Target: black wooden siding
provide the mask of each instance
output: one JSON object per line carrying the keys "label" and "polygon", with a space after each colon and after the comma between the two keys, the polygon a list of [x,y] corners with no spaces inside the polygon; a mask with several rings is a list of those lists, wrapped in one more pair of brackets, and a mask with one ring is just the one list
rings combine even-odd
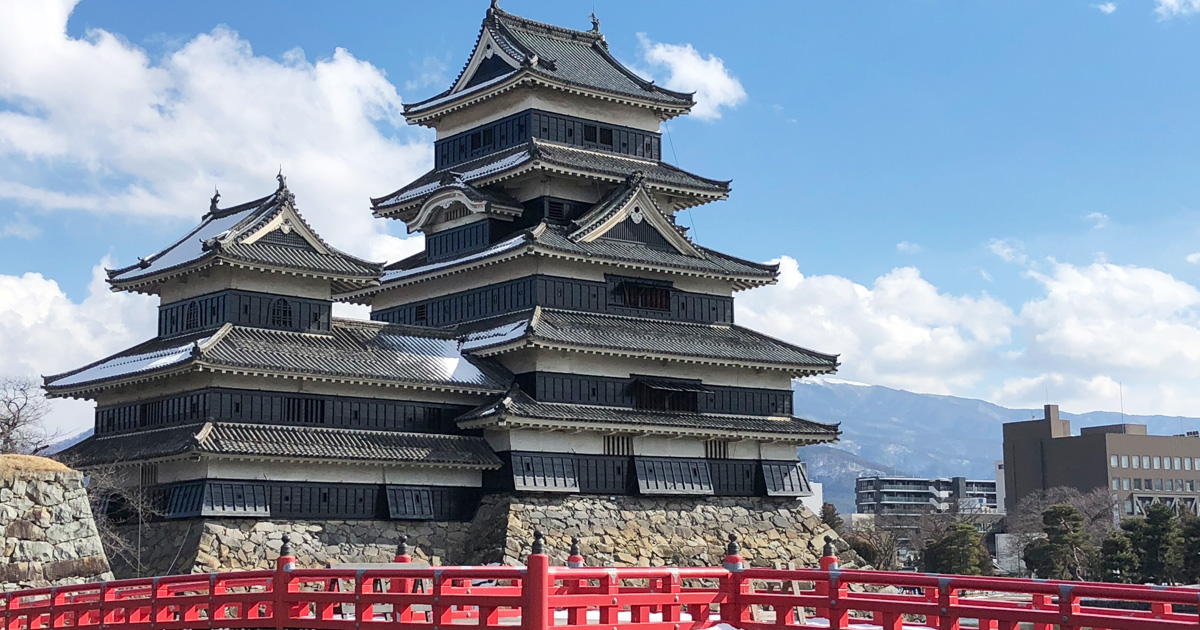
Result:
{"label": "black wooden siding", "polygon": [[474,252],[485,248],[491,243],[492,229],[492,220],[482,220],[431,234],[426,235],[426,249],[427,259],[431,262],[435,262]]}
{"label": "black wooden siding", "polygon": [[478,489],[460,487],[222,480],[203,480],[166,485],[153,494],[160,497],[163,516],[169,519],[203,516],[258,517],[307,519],[314,518],[421,520],[469,520],[473,515],[479,496]]}
{"label": "black wooden siding", "polygon": [[[227,323],[246,326],[303,332],[329,332],[331,325],[331,302],[247,291],[228,290],[160,306],[158,333],[160,338],[200,330],[215,328]],[[290,321],[285,325],[272,319],[272,307],[278,299],[286,301],[291,314]]]}
{"label": "black wooden siding", "polygon": [[135,403],[96,408],[95,434],[105,434],[210,420],[268,424],[286,424],[428,433],[459,433],[454,418],[468,411],[470,407],[361,398],[290,394],[230,389],[208,389],[195,392]]}
{"label": "black wooden siding", "polygon": [[644,495],[714,495],[714,490],[707,461],[703,459],[679,458],[663,458],[635,457],[635,468],[639,492]]}
{"label": "black wooden siding", "polygon": [[513,147],[525,142],[531,137],[579,147],[634,156],[652,160],[661,160],[661,135],[656,133],[538,110],[529,110],[471,129],[435,142],[435,169],[441,169]]}
{"label": "black wooden siding", "polygon": [[397,324],[439,327],[500,315],[537,306],[588,312],[605,313],[699,323],[732,324],[734,316],[733,297],[689,292],[671,289],[671,311],[624,307],[621,283],[633,279],[612,277],[606,282],[596,282],[543,275],[536,275],[372,312],[371,319]]}
{"label": "black wooden siding", "polygon": [[[540,401],[634,408],[636,403],[632,389],[634,378],[618,378],[549,372],[531,372],[517,375],[516,380],[523,391]],[[748,415],[791,415],[793,396],[791,390],[779,390],[705,385],[712,393],[699,393],[697,411],[705,413]]]}
{"label": "black wooden siding", "polygon": [[805,472],[804,466],[801,462],[791,461],[762,461],[762,468],[765,480],[765,488],[767,496],[811,496],[811,486]]}
{"label": "black wooden siding", "polygon": [[[641,243],[651,248],[666,251],[675,251],[675,249],[657,229],[645,220],[636,223],[632,218],[626,218],[625,220],[615,225],[599,239],[604,240],[609,240]],[[642,209],[646,212],[651,209]]]}
{"label": "black wooden siding", "polygon": [[541,452],[506,452],[499,454],[506,464],[501,470],[485,474],[486,485],[491,489],[533,492],[577,492],[587,494],[605,494],[753,496],[807,496],[811,492],[800,462],[720,459],[595,455]]}

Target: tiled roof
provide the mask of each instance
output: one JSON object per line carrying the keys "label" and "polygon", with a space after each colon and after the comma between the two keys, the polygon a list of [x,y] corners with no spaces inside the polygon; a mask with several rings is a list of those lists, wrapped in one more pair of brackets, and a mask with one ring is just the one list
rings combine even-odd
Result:
{"label": "tiled roof", "polygon": [[[453,88],[424,101],[405,105],[405,114],[418,114],[462,97],[485,91],[489,87],[526,74],[573,86],[659,103],[672,109],[685,111],[693,105],[692,95],[668,90],[638,76],[626,68],[609,53],[607,43],[598,31],[581,31],[545,24],[510,14],[494,6],[483,20],[476,48],[486,32],[492,37],[508,56],[516,60],[520,66],[480,84],[452,93]],[[463,77],[461,72],[455,84]]]}
{"label": "tiled roof", "polygon": [[379,285],[344,295],[344,299],[354,300],[359,296],[380,292],[399,282],[411,281],[429,274],[454,273],[458,270],[524,253],[581,258],[598,263],[609,262],[620,266],[636,268],[640,267],[686,274],[736,279],[735,288],[740,289],[773,283],[779,266],[751,262],[696,245],[703,257],[693,257],[671,250],[652,248],[640,243],[600,238],[587,242],[577,242],[568,237],[573,227],[544,224],[519,232],[483,250],[449,260],[429,262],[424,251],[386,266]]}
{"label": "tiled roof", "polygon": [[[280,188],[272,195],[230,208],[217,208],[215,199],[199,225],[164,250],[140,260],[137,264],[108,271],[110,283],[119,288],[132,288],[153,282],[158,277],[222,258],[234,261],[329,275],[339,278],[335,290],[346,290],[375,282],[383,265],[362,260],[328,246],[295,211],[293,197],[281,178]],[[260,239],[252,243],[243,242],[284,211],[289,211],[328,253],[323,253],[301,239],[302,246],[271,244]]]}
{"label": "tiled roof", "polygon": [[690,323],[563,310],[538,307],[524,312],[462,326],[460,332],[465,335],[464,349],[482,356],[520,342],[608,350],[616,352],[681,357],[685,360],[745,365],[752,364],[775,367],[799,374],[829,373],[837,368],[837,357],[802,348],[736,325]]}
{"label": "tiled roof", "polygon": [[76,466],[90,466],[109,463],[184,456],[192,453],[218,455],[391,462],[424,465],[444,465],[480,468],[498,468],[501,463],[484,440],[480,437],[327,428],[287,425],[266,425],[223,422],[206,422],[113,435],[92,436],[56,456],[63,461]]}
{"label": "tiled roof", "polygon": [[210,369],[226,368],[290,374],[302,377],[359,380],[467,391],[490,392],[504,391],[511,377],[499,366],[462,354],[458,340],[449,333],[366,321],[334,318],[331,334],[312,334],[227,325],[217,331],[167,340],[154,340],[72,372],[46,377],[46,389],[53,394],[79,393],[100,388],[109,383],[200,365]]}
{"label": "tiled roof", "polygon": [[510,176],[531,168],[553,171],[571,171],[614,182],[624,182],[631,173],[641,171],[647,187],[694,192],[710,200],[728,196],[730,182],[705,178],[688,172],[663,162],[567,146],[535,138],[522,145],[439,170],[432,170],[395,192],[372,200],[374,213],[378,216],[388,216],[418,206],[421,201],[443,188],[443,180],[449,173],[457,173],[460,181],[477,186],[485,186],[493,179],[504,176]]}
{"label": "tiled roof", "polygon": [[663,427],[674,431],[694,429],[696,433],[725,432],[747,432],[788,435],[799,438],[812,437],[825,438],[838,435],[838,425],[830,425],[792,417],[770,417],[743,415],[726,415],[680,412],[664,412],[574,404],[541,402],[534,400],[523,392],[516,389],[499,402],[482,406],[456,419],[463,426],[482,426],[505,418],[511,423],[513,418],[552,421],[572,426],[585,425],[627,426],[632,429],[644,427]]}

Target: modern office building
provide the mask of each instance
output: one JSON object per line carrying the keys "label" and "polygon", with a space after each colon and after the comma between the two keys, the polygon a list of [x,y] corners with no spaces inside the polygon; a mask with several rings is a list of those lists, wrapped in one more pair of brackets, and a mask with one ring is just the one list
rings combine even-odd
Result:
{"label": "modern office building", "polygon": [[856,484],[856,509],[858,513],[897,516],[920,516],[925,514],[958,511],[985,513],[997,511],[997,483],[993,480],[969,480],[964,477],[942,478],[914,478],[906,477],[874,476],[858,478]]}
{"label": "modern office building", "polygon": [[1162,502],[1196,512],[1200,489],[1200,433],[1194,432],[1176,436],[1149,435],[1145,425],[1121,424],[1084,428],[1073,436],[1069,420],[1060,419],[1058,405],[1045,405],[1045,418],[1005,424],[1003,428],[1004,478],[1006,490],[1006,508],[1010,511],[1026,496],[1036,491],[1059,487],[1070,487],[1086,493],[1102,487],[1114,492],[1123,515],[1141,514],[1151,503]]}

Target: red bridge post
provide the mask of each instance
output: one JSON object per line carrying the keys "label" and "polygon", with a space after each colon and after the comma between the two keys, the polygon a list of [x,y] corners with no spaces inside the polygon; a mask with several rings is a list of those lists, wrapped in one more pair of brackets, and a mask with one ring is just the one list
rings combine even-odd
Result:
{"label": "red bridge post", "polygon": [[841,601],[848,593],[847,587],[840,580],[840,570],[835,550],[830,536],[825,536],[822,556],[819,561],[820,569],[827,572],[825,580],[814,582],[815,593],[824,597],[829,604],[816,607],[817,616],[828,619],[830,630],[843,630],[848,627],[848,609],[841,607]]}
{"label": "red bridge post", "polygon": [[741,556],[736,534],[730,533],[728,539],[723,566],[729,573],[724,580],[724,598],[720,606],[720,613],[721,621],[736,627],[741,623],[751,621],[750,608],[744,601],[743,595],[751,593],[751,584],[749,580],[744,579],[743,572],[745,568],[743,556]]}
{"label": "red bridge post", "polygon": [[554,619],[549,618],[549,559],[545,552],[544,535],[539,531],[535,531],[531,552],[527,560],[526,573],[522,583],[522,630],[546,630]]}
{"label": "red bridge post", "polygon": [[291,587],[289,573],[295,569],[296,559],[291,548],[289,535],[285,533],[282,537],[282,544],[280,550],[280,555],[277,559],[272,588],[274,595],[274,608],[272,616],[274,617],[276,630],[283,630],[291,612],[287,608],[285,595]]}
{"label": "red bridge post", "polygon": [[[409,578],[393,578],[389,584],[389,591],[408,594],[416,592],[416,580]],[[413,562],[409,552],[408,535],[404,534],[400,538],[394,560],[397,564],[407,564]],[[402,604],[394,605],[393,616],[399,623],[411,623],[415,620],[410,602]]]}

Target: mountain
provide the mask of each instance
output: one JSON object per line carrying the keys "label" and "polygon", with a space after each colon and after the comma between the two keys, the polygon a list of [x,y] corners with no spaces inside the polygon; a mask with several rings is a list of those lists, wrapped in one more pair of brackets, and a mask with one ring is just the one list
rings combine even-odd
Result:
{"label": "mountain", "polygon": [[[824,482],[826,497],[842,511],[853,511],[853,470],[922,476],[960,476],[993,480],[995,461],[1002,458],[1002,423],[1043,417],[1043,409],[1011,409],[981,400],[911,392],[832,379],[803,379],[793,383],[795,415],[812,420],[841,423],[842,439],[836,446],[808,447],[799,450],[814,481]],[[1146,424],[1151,434],[1176,434],[1200,428],[1200,418],[1124,415],[1118,412],[1095,411],[1081,414],[1060,413],[1062,418],[1069,419],[1076,434],[1080,427],[1125,423]],[[832,451],[841,451],[855,457],[849,458]]]}
{"label": "mountain", "polygon": [[49,457],[66,449],[86,439],[92,435],[94,429],[90,427],[71,435],[63,438],[49,445],[38,454],[45,457]]}

